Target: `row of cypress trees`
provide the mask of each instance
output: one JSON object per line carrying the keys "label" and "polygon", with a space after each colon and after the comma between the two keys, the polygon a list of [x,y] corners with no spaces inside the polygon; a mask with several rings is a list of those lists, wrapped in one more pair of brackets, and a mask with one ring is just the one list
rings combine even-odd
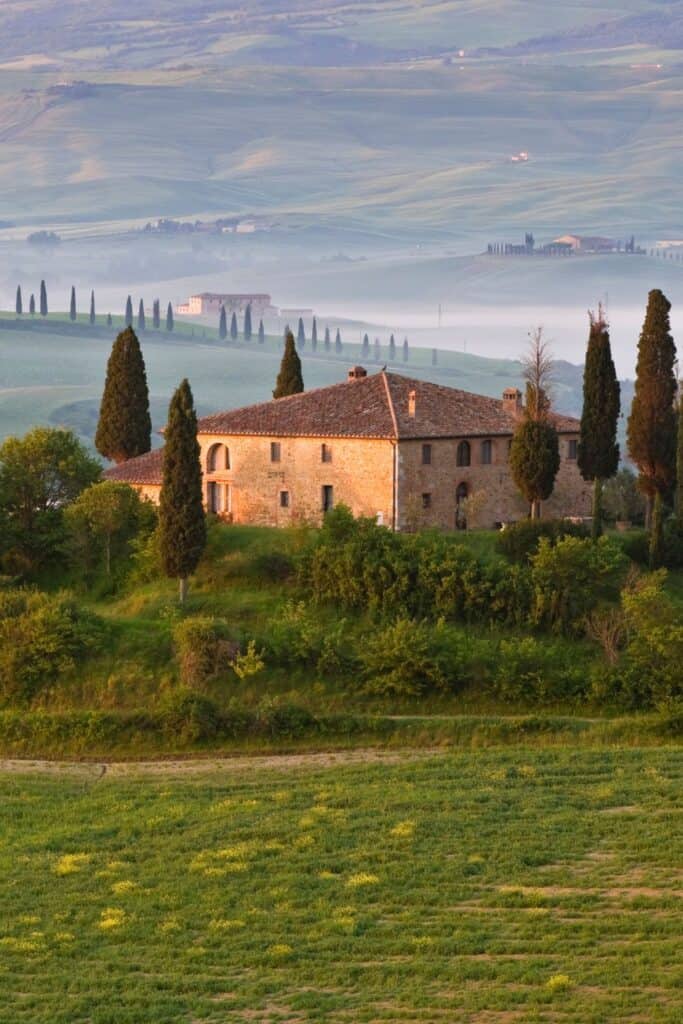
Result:
{"label": "row of cypress trees", "polygon": [[[46,284],[43,279],[40,284],[39,301],[39,311],[41,316],[48,316],[48,301]],[[69,316],[72,322],[78,320],[76,288],[72,286],[70,295]],[[142,331],[146,330],[146,317],[144,305],[144,301],[140,298],[137,316],[137,330]],[[134,318],[132,298],[129,294],[126,302],[124,318],[125,324],[132,327]],[[161,326],[161,318],[160,299],[155,299],[153,305],[153,327],[158,330]],[[15,311],[17,316],[22,316],[24,312],[24,303],[21,285],[17,285]],[[169,301],[166,312],[165,325],[167,331],[172,332],[174,328],[174,317],[172,303]],[[91,289],[89,309],[89,323],[93,326],[96,322],[96,315],[95,292]],[[28,309],[30,315],[34,315],[36,311],[35,295],[31,293]],[[110,312],[107,316],[107,323],[110,327],[112,323],[112,317]]]}
{"label": "row of cypress trees", "polygon": [[[48,302],[47,289],[45,280],[41,280],[39,294],[39,309],[40,315],[44,317],[48,315]],[[15,311],[17,316],[22,316],[24,311],[22,290],[20,285],[17,286],[15,305]],[[31,292],[28,310],[30,315],[35,315],[36,311],[36,303],[35,294]]]}

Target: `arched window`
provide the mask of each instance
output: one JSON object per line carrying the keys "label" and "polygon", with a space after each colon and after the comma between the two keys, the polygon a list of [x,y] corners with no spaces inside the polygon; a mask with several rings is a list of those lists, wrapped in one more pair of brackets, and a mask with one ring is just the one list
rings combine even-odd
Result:
{"label": "arched window", "polygon": [[217,443],[211,446],[207,454],[207,473],[214,473],[230,469],[230,461],[229,450],[225,444]]}
{"label": "arched window", "polygon": [[465,467],[470,466],[471,460],[471,449],[468,441],[461,441],[457,447],[456,464],[459,467]]}
{"label": "arched window", "polygon": [[481,444],[481,464],[486,465],[490,465],[492,462],[492,440],[484,440]]}

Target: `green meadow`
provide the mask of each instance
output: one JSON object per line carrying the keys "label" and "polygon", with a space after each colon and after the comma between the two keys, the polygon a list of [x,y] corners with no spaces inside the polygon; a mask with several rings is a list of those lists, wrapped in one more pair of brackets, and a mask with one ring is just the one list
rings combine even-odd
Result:
{"label": "green meadow", "polygon": [[262,1024],[444,1022],[601,1024],[620,1021],[677,1024],[683,1013],[680,958],[681,756],[675,749],[533,750],[519,747],[433,756],[426,751],[378,761],[369,751],[356,762],[292,759],[273,764],[254,762],[101,770],[96,766],[37,773],[20,768],[0,774],[3,826],[0,848],[0,1022],[6,1024],[188,1024],[258,1021]]}

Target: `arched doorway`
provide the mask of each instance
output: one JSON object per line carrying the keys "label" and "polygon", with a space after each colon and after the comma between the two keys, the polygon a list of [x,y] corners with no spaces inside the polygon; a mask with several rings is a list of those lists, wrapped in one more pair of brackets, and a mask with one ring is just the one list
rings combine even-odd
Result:
{"label": "arched doorway", "polygon": [[465,510],[466,506],[466,500],[469,495],[469,487],[467,482],[463,481],[456,487],[456,500],[455,523],[456,529],[463,530],[467,528],[466,514]]}

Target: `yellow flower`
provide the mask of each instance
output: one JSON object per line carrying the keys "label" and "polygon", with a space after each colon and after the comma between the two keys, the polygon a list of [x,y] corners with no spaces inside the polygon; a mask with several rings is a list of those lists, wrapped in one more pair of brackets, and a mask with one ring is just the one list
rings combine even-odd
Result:
{"label": "yellow flower", "polygon": [[126,922],[126,915],[124,911],[118,908],[107,908],[101,912],[100,920],[97,926],[102,930],[114,930],[123,926]]}
{"label": "yellow flower", "polygon": [[64,876],[78,872],[90,862],[90,855],[83,853],[77,853],[75,854],[67,854],[60,857],[55,866],[54,870],[57,875]]}
{"label": "yellow flower", "polygon": [[412,821],[404,821],[399,823],[391,829],[390,834],[396,838],[409,838],[413,836],[415,828],[415,823]]}
{"label": "yellow flower", "polygon": [[356,888],[376,884],[380,881],[377,875],[365,872],[361,872],[349,877],[346,883],[346,887],[351,888]]}
{"label": "yellow flower", "polygon": [[285,943],[277,943],[268,947],[267,951],[271,956],[279,958],[287,957],[292,954],[293,950],[291,946]]}
{"label": "yellow flower", "polygon": [[209,924],[209,929],[212,931],[227,931],[236,930],[245,927],[245,921],[238,919],[212,919]]}
{"label": "yellow flower", "polygon": [[40,948],[40,944],[38,941],[7,936],[0,939],[0,946],[12,952],[21,953],[28,953],[37,952]]}
{"label": "yellow flower", "polygon": [[130,880],[122,880],[114,883],[112,886],[112,892],[116,895],[121,895],[135,891],[138,887],[137,883]]}
{"label": "yellow flower", "polygon": [[166,934],[180,930],[180,924],[176,917],[172,916],[168,917],[157,926],[158,930],[164,934]]}
{"label": "yellow flower", "polygon": [[54,939],[58,942],[69,943],[73,942],[75,937],[72,933],[68,932],[60,932],[55,933]]}
{"label": "yellow flower", "polygon": [[572,982],[569,976],[565,974],[555,974],[546,983],[546,989],[553,993],[566,990],[572,987]]}
{"label": "yellow flower", "polygon": [[39,924],[40,920],[39,916],[35,915],[21,915],[18,919],[19,923],[25,925],[30,925]]}

